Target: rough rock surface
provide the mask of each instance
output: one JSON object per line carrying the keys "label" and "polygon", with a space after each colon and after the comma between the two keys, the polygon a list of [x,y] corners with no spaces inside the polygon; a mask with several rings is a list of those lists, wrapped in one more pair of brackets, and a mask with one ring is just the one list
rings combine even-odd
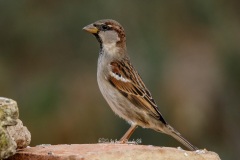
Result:
{"label": "rough rock surface", "polygon": [[42,145],[34,147],[29,147],[19,151],[13,156],[8,159],[11,160],[33,160],[31,159],[38,160],[116,160],[133,160],[131,159],[138,160],[182,160],[201,160],[205,159],[210,160],[220,160],[219,156],[216,153],[205,150],[191,151],[187,151],[180,149],[165,147],[161,147],[141,145],[121,144],[114,144],[110,143],[108,144],[83,144],[61,145]]}
{"label": "rough rock surface", "polygon": [[0,97],[0,159],[6,158],[16,153],[16,149],[25,147],[30,144],[31,135],[27,128],[23,126],[22,122],[18,119],[19,115],[17,104],[14,100],[6,98]]}
{"label": "rough rock surface", "polygon": [[23,124],[21,120],[20,119],[16,119],[17,123],[15,126],[9,126],[8,125],[7,130],[9,134],[14,140],[17,144],[17,149],[19,149],[26,148],[30,143],[31,139],[31,135],[27,128],[28,127],[23,126]]}

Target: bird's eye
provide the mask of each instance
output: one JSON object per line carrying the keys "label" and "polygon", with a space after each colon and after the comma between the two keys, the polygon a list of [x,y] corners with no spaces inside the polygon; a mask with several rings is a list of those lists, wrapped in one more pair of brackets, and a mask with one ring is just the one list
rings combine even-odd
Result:
{"label": "bird's eye", "polygon": [[111,28],[107,25],[102,25],[102,27],[101,27],[103,31],[109,30]]}

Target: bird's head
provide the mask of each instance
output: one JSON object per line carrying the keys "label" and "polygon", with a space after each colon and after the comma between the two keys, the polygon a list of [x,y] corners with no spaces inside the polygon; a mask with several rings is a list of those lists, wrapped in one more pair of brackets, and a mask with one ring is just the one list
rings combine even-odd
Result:
{"label": "bird's head", "polygon": [[100,44],[101,48],[102,48],[110,52],[110,53],[120,49],[126,49],[126,38],[125,33],[123,28],[117,21],[109,19],[103,19],[105,20],[100,20],[86,26],[82,29],[88,32],[93,34],[97,39]]}

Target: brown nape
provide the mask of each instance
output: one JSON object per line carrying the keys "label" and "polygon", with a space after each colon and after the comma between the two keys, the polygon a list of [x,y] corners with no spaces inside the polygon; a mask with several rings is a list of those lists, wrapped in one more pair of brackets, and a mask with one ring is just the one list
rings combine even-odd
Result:
{"label": "brown nape", "polygon": [[117,42],[117,46],[125,48],[126,46],[126,38],[124,28],[117,22],[112,20],[108,20],[110,21],[105,22],[105,24],[110,25],[113,27],[111,28],[117,32],[120,39],[121,40]]}

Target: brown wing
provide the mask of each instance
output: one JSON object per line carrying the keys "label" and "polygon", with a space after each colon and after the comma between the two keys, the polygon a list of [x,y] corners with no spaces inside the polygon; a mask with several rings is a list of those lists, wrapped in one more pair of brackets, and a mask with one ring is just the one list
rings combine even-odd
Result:
{"label": "brown wing", "polygon": [[140,76],[139,75],[130,63],[128,59],[125,59],[121,61],[115,61],[111,62],[111,72],[109,78],[110,83],[116,87],[120,92],[132,102],[135,106],[148,111],[150,115],[166,123],[158,109],[156,104],[147,88],[145,86]]}

